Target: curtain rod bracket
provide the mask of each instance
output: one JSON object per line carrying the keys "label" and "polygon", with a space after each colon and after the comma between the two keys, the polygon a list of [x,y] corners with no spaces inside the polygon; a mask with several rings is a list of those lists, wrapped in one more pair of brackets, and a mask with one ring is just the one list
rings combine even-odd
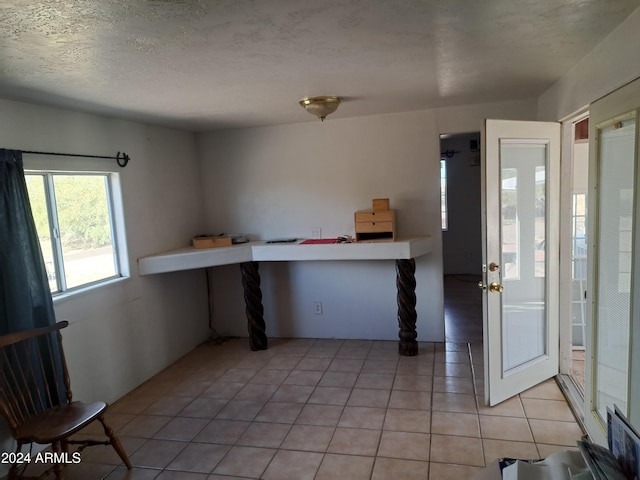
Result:
{"label": "curtain rod bracket", "polygon": [[120,153],[118,150],[116,157],[116,161],[118,165],[119,166],[123,168],[126,167],[130,159],[129,155],[125,154],[127,153],[122,152],[122,158],[121,160]]}

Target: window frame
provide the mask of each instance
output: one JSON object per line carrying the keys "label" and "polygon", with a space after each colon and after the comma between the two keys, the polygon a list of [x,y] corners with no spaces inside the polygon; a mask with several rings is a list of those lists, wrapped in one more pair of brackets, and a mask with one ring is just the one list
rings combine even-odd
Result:
{"label": "window frame", "polygon": [[[49,232],[53,258],[56,274],[55,282],[58,290],[50,292],[54,300],[62,298],[130,278],[130,271],[127,250],[122,200],[122,194],[119,173],[103,169],[63,168],[44,168],[38,165],[30,165],[25,161],[24,176],[33,175],[42,176],[42,185],[46,206]],[[108,276],[72,287],[68,287],[65,274],[64,259],[60,237],[60,227],[58,221],[58,213],[55,195],[54,176],[104,176],[109,226],[111,235],[111,245],[113,252],[114,275]]]}

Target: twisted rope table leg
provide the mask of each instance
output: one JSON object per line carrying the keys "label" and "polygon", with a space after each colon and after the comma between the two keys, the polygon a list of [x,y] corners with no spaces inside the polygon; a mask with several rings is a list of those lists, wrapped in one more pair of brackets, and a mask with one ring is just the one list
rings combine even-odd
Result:
{"label": "twisted rope table leg", "polygon": [[248,322],[248,327],[250,347],[253,351],[267,349],[267,337],[265,331],[265,323],[263,317],[262,293],[260,287],[260,279],[257,262],[246,262],[240,264],[246,309],[246,314]]}
{"label": "twisted rope table leg", "polygon": [[418,354],[418,348],[416,326],[417,313],[415,308],[416,304],[416,298],[415,289],[416,285],[415,274],[415,259],[398,259],[396,262],[396,270],[397,276],[396,280],[397,288],[398,319],[399,329],[399,354],[405,356],[414,356]]}

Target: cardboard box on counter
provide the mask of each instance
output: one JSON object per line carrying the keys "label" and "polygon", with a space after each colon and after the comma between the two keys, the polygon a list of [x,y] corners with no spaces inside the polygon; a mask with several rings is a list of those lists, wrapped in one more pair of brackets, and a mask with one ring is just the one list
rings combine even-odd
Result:
{"label": "cardboard box on counter", "polygon": [[196,249],[210,248],[227,247],[232,245],[232,241],[231,237],[227,236],[197,236],[192,238],[192,244]]}

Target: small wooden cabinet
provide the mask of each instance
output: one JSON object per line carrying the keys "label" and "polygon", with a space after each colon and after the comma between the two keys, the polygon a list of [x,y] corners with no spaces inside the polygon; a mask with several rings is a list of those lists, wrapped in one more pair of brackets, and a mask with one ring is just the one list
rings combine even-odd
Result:
{"label": "small wooden cabinet", "polygon": [[395,241],[395,210],[360,210],[355,213],[355,227],[356,241],[371,241],[380,240]]}

